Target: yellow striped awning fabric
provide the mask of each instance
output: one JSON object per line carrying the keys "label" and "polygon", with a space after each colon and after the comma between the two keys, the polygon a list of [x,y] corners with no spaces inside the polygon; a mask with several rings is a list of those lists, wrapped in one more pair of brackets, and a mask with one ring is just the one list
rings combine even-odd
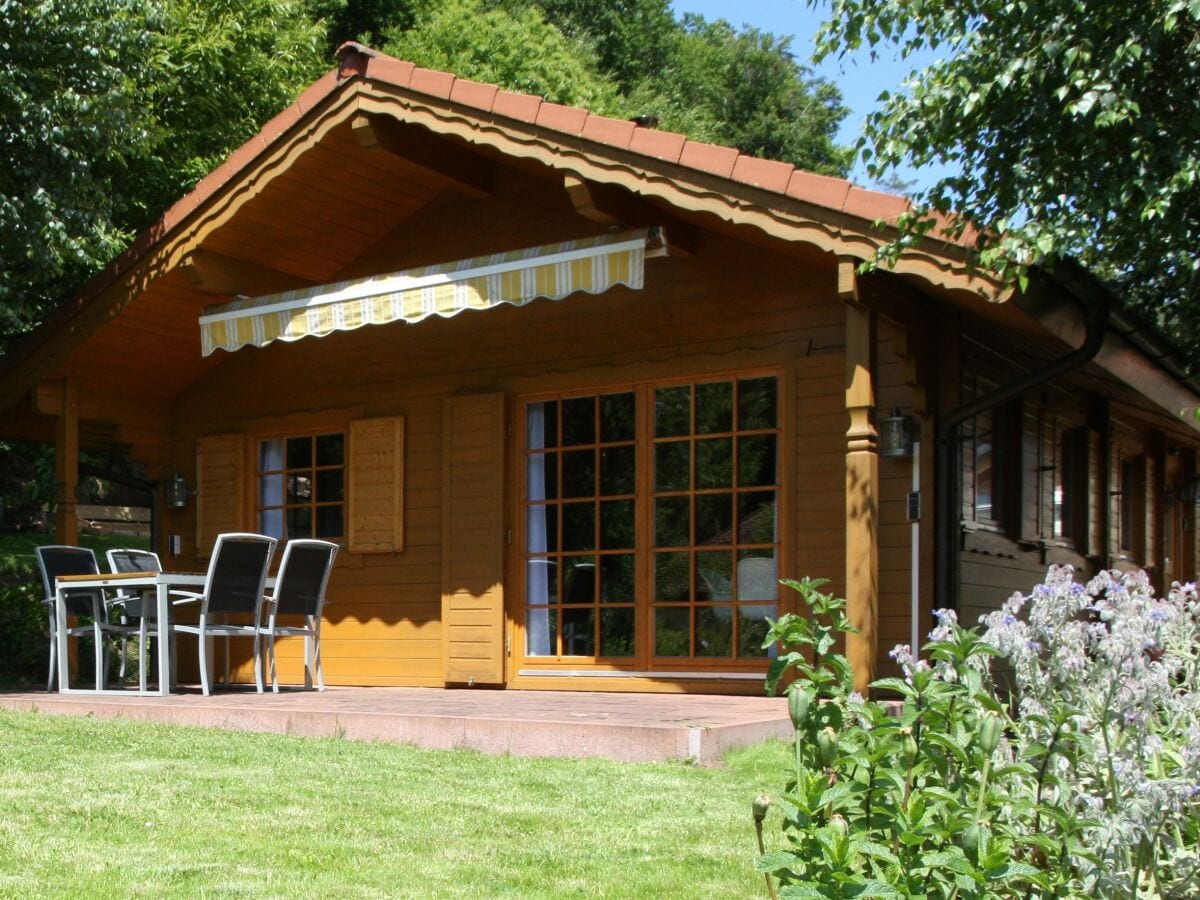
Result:
{"label": "yellow striped awning fabric", "polygon": [[642,229],[512,251],[409,270],[234,301],[207,308],[200,317],[202,352],[206,357],[218,349],[233,351],[248,345],[261,347],[276,341],[291,341],[399,321],[414,323],[433,315],[449,317],[468,309],[488,309],[503,303],[521,306],[537,298],[561,299],[577,291],[600,293],[617,284],[641,290],[645,257],[666,254],[659,229]]}

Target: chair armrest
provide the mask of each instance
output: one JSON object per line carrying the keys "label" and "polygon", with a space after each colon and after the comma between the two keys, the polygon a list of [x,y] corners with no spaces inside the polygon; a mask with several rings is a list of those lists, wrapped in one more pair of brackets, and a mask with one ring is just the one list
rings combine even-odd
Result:
{"label": "chair armrest", "polygon": [[203,598],[203,594],[175,590],[168,592],[174,596],[178,596],[182,599],[173,600],[174,605],[178,605],[197,602]]}

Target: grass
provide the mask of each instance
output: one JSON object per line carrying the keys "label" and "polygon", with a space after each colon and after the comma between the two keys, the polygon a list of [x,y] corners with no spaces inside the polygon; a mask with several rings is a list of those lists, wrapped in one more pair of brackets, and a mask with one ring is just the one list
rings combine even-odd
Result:
{"label": "grass", "polygon": [[531,759],[486,756],[468,751],[426,751],[398,745],[214,731],[174,726],[0,711],[0,896],[305,897],[729,897],[762,895],[763,879],[754,873],[755,846],[749,806],[757,794],[778,789],[787,753],[779,743],[733,752],[724,768],[704,769],[677,764],[624,764],[601,760]]}
{"label": "grass", "polygon": [[[31,568],[36,579],[37,569],[35,547],[42,545],[50,545],[58,543],[53,532],[14,532],[0,531],[0,561],[8,561],[10,565],[23,564]],[[111,548],[140,547],[148,546],[146,539],[128,535],[108,535],[80,533],[78,545],[94,549],[101,568],[106,570],[105,551]]]}

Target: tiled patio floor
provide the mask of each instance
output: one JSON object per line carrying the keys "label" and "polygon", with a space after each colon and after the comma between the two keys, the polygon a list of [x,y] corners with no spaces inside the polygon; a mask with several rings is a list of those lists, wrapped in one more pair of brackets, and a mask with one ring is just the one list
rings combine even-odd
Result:
{"label": "tiled patio floor", "polygon": [[626,761],[693,760],[702,764],[716,764],[728,749],[791,733],[785,702],[780,698],[694,695],[528,691],[455,690],[379,687],[331,687],[324,693],[297,691],[260,694],[244,689],[221,690],[206,699],[196,688],[167,697],[65,695],[14,691],[0,692],[0,708],[69,715],[91,715],[239,730],[399,742],[425,748],[468,748],[488,753],[530,756],[603,757]]}

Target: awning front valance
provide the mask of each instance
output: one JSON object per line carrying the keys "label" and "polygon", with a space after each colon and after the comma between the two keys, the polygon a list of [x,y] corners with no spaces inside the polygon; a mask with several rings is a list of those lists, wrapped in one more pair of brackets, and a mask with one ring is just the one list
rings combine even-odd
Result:
{"label": "awning front valance", "polygon": [[247,345],[262,347],[277,340],[290,341],[398,321],[413,323],[433,315],[449,317],[468,309],[488,309],[503,303],[520,306],[536,298],[561,299],[575,292],[601,293],[620,283],[634,290],[643,287],[644,258],[665,253],[657,228],[637,230],[524,249],[252,298],[242,298],[206,309],[199,319],[204,357],[219,349],[233,351]]}

